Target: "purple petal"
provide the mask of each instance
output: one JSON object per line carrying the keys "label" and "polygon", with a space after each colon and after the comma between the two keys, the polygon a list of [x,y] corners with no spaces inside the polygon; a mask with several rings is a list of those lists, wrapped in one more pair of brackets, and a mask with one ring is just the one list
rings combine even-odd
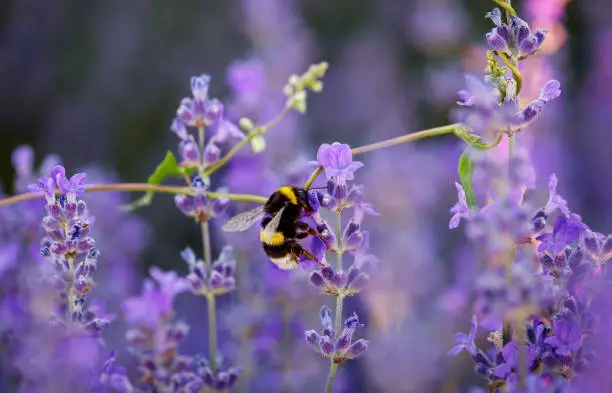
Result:
{"label": "purple petal", "polygon": [[492,11],[487,13],[485,17],[489,19],[497,26],[501,26],[502,24],[502,16],[501,12],[498,8],[494,8]]}
{"label": "purple petal", "polygon": [[34,154],[33,149],[29,146],[24,145],[17,147],[12,153],[11,160],[14,168],[16,172],[19,176],[27,176],[31,175],[33,166]]}
{"label": "purple petal", "polygon": [[520,43],[519,50],[521,54],[522,57],[532,54],[535,50],[539,47],[538,38],[533,35],[531,35],[525,39]]}
{"label": "purple petal", "polygon": [[208,97],[208,88],[211,80],[210,76],[206,74],[201,75],[196,77],[191,77],[191,87],[193,96],[196,100],[205,101]]}
{"label": "purple petal", "polygon": [[486,34],[486,38],[487,42],[492,50],[501,52],[505,52],[508,48],[508,45],[506,41],[498,34],[497,33],[495,29],[491,32]]}
{"label": "purple petal", "polygon": [[461,106],[468,107],[472,107],[474,103],[474,96],[469,91],[465,90],[460,90],[457,94],[459,98],[459,101],[457,101],[457,104]]}
{"label": "purple petal", "polygon": [[539,98],[547,103],[550,101],[559,97],[561,93],[560,86],[560,82],[553,80],[549,80],[541,90]]}
{"label": "purple petal", "polygon": [[188,139],[188,135],[187,130],[184,123],[177,117],[172,122],[170,129],[182,140],[186,140]]}

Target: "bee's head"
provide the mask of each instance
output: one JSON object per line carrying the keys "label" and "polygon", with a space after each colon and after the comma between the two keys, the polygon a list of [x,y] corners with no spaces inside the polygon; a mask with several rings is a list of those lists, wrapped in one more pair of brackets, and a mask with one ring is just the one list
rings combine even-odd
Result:
{"label": "bee's head", "polygon": [[314,212],[312,207],[309,201],[308,194],[307,190],[306,190],[302,188],[296,188],[295,191],[298,203],[303,208],[304,212],[304,214],[309,215],[310,215]]}

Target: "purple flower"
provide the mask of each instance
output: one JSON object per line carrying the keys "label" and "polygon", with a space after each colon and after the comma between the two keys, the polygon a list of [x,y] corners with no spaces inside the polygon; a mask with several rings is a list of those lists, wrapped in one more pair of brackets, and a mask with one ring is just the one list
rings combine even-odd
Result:
{"label": "purple flower", "polygon": [[[511,341],[504,346],[501,352],[504,362],[498,365],[494,369],[494,375],[500,378],[507,378],[509,374],[511,374],[513,370],[517,370],[519,366],[519,345],[513,341]],[[537,357],[533,347],[529,345],[527,349],[527,364],[529,368]]]}
{"label": "purple flower", "polygon": [[146,279],[143,284],[142,292],[140,296],[130,298],[124,301],[122,306],[125,319],[129,324],[133,325],[149,327],[154,327],[163,319],[171,317],[172,304],[176,295],[186,291],[190,288],[189,282],[185,279],[177,276],[176,272],[164,272],[154,266],[150,271],[151,276],[158,282],[159,287],[155,285],[154,281]]}
{"label": "purple flower", "polygon": [[[229,199],[225,198],[221,198],[210,201],[206,195],[207,188],[204,182],[199,176],[195,176],[192,182],[192,186],[195,191],[195,196],[191,197],[186,195],[175,195],[175,203],[180,210],[186,215],[194,218],[195,222],[204,222],[222,213],[229,206]],[[224,192],[224,189],[219,189],[218,192]]]}
{"label": "purple flower", "polygon": [[502,23],[501,11],[496,8],[486,15],[496,26],[491,32],[486,34],[486,39],[490,48],[494,51],[503,53],[510,57],[515,57],[520,60],[524,59],[535,52],[541,45],[546,35],[546,30],[538,30],[532,35],[529,25],[526,22],[517,16],[513,16],[510,25]]}
{"label": "purple flower", "polygon": [[211,143],[219,144],[220,145],[225,143],[232,138],[239,139],[243,139],[247,136],[233,123],[227,120],[220,118],[213,130],[214,135],[210,140]]}
{"label": "purple flower", "polygon": [[85,173],[78,173],[74,175],[69,179],[67,179],[65,169],[62,165],[57,165],[53,170],[51,176],[54,180],[57,188],[59,189],[62,194],[74,193],[74,194],[78,195],[84,192],[84,183],[86,175]]}
{"label": "purple flower", "polygon": [[554,226],[553,233],[545,233],[540,235],[535,239],[541,242],[537,248],[538,252],[543,252],[550,249],[555,255],[560,253],[568,245],[577,241],[584,231],[584,225],[579,215],[571,214],[569,217],[559,216],[556,221]]}
{"label": "purple flower", "polygon": [[309,164],[323,167],[328,178],[340,185],[346,184],[346,180],[352,180],[354,177],[354,172],[363,166],[363,163],[357,161],[353,161],[352,156],[351,149],[349,145],[336,142],[332,144],[323,144],[319,147],[317,155],[317,161],[311,161]]}
{"label": "purple flower", "polygon": [[466,75],[467,89],[460,90],[458,94],[461,100],[457,102],[463,108],[455,112],[454,119],[462,123],[471,131],[482,136],[489,137],[494,136],[503,131],[518,131],[534,121],[542,112],[544,106],[552,100],[560,95],[559,82],[551,80],[543,87],[539,97],[522,110],[516,99],[516,82],[512,79],[506,79],[497,83],[504,83],[506,87],[506,96],[501,103],[501,94],[497,86],[490,82],[471,75]]}
{"label": "purple flower", "polygon": [[515,129],[518,127],[519,123],[517,119],[517,106],[515,102],[507,101],[500,105],[501,98],[501,94],[496,86],[489,82],[483,80],[483,78],[468,74],[466,77],[466,89],[460,90],[458,94],[462,101],[458,101],[458,105],[464,107],[454,113],[454,120],[463,124],[471,131],[482,136],[489,137],[495,136],[500,130]]}
{"label": "purple flower", "polygon": [[459,183],[455,182],[455,186],[458,192],[458,202],[449,210],[453,215],[449,222],[449,229],[453,229],[458,227],[460,222],[461,218],[467,218],[469,215],[469,208],[467,204],[465,192],[462,187]]}
{"label": "purple flower", "polygon": [[230,64],[227,70],[227,83],[234,92],[235,94],[244,99],[246,98],[250,101],[259,97],[261,94],[265,85],[265,72],[263,63],[256,59],[252,59],[244,61],[236,61]]}
{"label": "purple flower", "polygon": [[127,375],[127,370],[122,366],[116,365],[116,351],[113,350],[103,365],[102,370],[102,374],[99,381],[105,386],[107,386],[114,390],[127,393],[135,391]]}
{"label": "purple flower", "polygon": [[366,214],[373,216],[377,216],[380,214],[374,209],[372,204],[364,202],[363,193],[363,185],[353,185],[350,190],[346,198],[350,202],[351,202],[354,209],[353,216],[353,221],[360,225],[363,219]]}
{"label": "purple flower", "polygon": [[336,363],[342,363],[346,361],[360,356],[368,349],[369,341],[362,339],[352,342],[353,337],[356,329],[364,326],[359,323],[357,314],[353,313],[350,317],[345,320],[343,329],[338,337],[332,326],[332,320],[331,311],[328,307],[323,306],[320,312],[321,322],[323,326],[322,335],[313,330],[305,331],[304,336],[308,344],[317,352],[326,357],[331,359]]}
{"label": "purple flower", "polygon": [[549,80],[542,89],[538,98],[525,107],[521,113],[520,118],[524,123],[528,123],[536,119],[542,112],[546,104],[555,99],[559,97],[561,93],[560,87],[560,83],[555,80]]}
{"label": "purple flower", "polygon": [[448,353],[449,355],[454,356],[458,355],[461,351],[466,350],[473,356],[477,353],[477,348],[474,342],[478,327],[478,323],[476,315],[473,315],[471,321],[471,328],[469,334],[461,333],[456,333],[455,340],[456,346],[451,349]]}
{"label": "purple flower", "polygon": [[85,189],[85,173],[78,173],[74,175],[69,179],[66,176],[65,168],[58,164],[52,171],[49,177],[40,177],[36,185],[31,185],[27,188],[32,192],[39,193],[43,193],[46,195],[48,204],[52,201],[56,188],[63,194],[70,196],[70,199],[75,199],[77,195],[83,193]]}
{"label": "purple flower", "polygon": [[11,159],[12,164],[18,177],[23,177],[30,176],[32,172],[33,168],[34,157],[34,153],[33,149],[29,146],[24,145],[18,147],[12,152]]}
{"label": "purple flower", "polygon": [[546,205],[544,209],[545,214],[549,215],[553,212],[558,209],[566,216],[570,214],[567,204],[566,200],[557,193],[557,188],[558,180],[556,174],[550,174],[548,185],[549,193],[549,197]]}
{"label": "purple flower", "polygon": [[559,355],[568,355],[579,348],[582,342],[583,331],[579,322],[566,316],[564,316],[554,321],[553,332],[553,336],[545,338],[545,343],[551,345]]}
{"label": "purple flower", "polygon": [[184,123],[178,118],[174,118],[171,124],[171,130],[182,140],[187,140],[190,138],[186,127]]}
{"label": "purple flower", "polygon": [[[183,98],[177,110],[177,117],[184,125],[196,127],[207,127],[215,123],[221,116],[223,109],[223,105],[216,99],[208,99],[208,88],[210,81],[210,77],[204,74],[197,77],[191,77],[191,86],[193,98]],[[180,137],[182,134],[180,124],[174,122],[172,128]]]}

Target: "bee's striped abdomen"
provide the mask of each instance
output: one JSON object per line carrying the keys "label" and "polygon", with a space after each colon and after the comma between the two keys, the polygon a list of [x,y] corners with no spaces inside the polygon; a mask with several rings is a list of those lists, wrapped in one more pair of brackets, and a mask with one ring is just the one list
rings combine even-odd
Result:
{"label": "bee's striped abdomen", "polygon": [[260,232],[260,240],[263,244],[270,245],[274,246],[283,244],[285,240],[285,237],[282,232],[267,232],[263,229],[261,229]]}

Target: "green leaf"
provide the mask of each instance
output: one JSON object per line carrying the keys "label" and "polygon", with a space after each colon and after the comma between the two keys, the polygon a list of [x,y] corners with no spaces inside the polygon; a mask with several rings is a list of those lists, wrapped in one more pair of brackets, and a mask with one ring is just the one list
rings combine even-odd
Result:
{"label": "green leaf", "polygon": [[473,163],[469,157],[468,153],[468,149],[466,149],[459,159],[458,172],[459,177],[463,188],[466,194],[466,199],[467,203],[470,208],[477,207],[477,203],[473,188],[472,175],[473,175],[474,167]]}
{"label": "green leaf", "polygon": [[[175,157],[171,151],[168,151],[164,159],[156,168],[152,175],[149,176],[148,180],[148,184],[155,185],[159,185],[170,176],[181,177],[192,174],[195,170],[195,168],[184,168],[178,165]],[[138,208],[150,205],[154,196],[154,191],[148,191],[140,198],[129,204],[122,206],[122,210],[127,211],[132,211]]]}

